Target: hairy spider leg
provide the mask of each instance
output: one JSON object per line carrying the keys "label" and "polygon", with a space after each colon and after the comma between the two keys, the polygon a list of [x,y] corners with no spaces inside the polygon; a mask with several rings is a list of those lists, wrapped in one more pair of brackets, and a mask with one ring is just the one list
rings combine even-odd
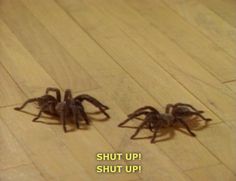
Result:
{"label": "hairy spider leg", "polygon": [[74,120],[76,124],[77,128],[79,128],[80,127],[79,122],[79,115],[80,109],[79,111],[79,106],[78,106],[74,104],[74,105],[71,106],[73,117]]}
{"label": "hairy spider leg", "polygon": [[118,126],[121,127],[129,121],[134,118],[139,116],[143,114],[146,115],[151,112],[144,111],[142,112],[140,112],[136,114],[134,114],[126,119],[126,120],[119,124]]}
{"label": "hairy spider leg", "polygon": [[88,126],[90,123],[90,121],[86,113],[82,104],[80,103],[82,102],[77,101],[78,106],[79,110],[80,113],[82,117],[85,121]]}
{"label": "hairy spider leg", "polygon": [[132,115],[143,111],[147,109],[149,109],[154,112],[158,112],[159,113],[154,107],[149,106],[146,106],[142,107],[136,110],[132,113],[128,115],[128,117],[132,116]]}
{"label": "hairy spider leg", "polygon": [[58,88],[54,88],[50,87],[46,89],[46,94],[48,94],[50,92],[56,92],[56,97],[58,102],[61,102],[61,94],[59,89]]}
{"label": "hairy spider leg", "polygon": [[66,89],[65,92],[64,97],[64,101],[68,102],[68,101],[72,99],[72,93],[70,89]]}
{"label": "hairy spider leg", "polygon": [[150,142],[153,143],[155,143],[155,139],[157,135],[157,133],[159,130],[161,126],[161,120],[160,120],[153,126],[155,127],[154,131],[153,136]]}
{"label": "hairy spider leg", "polygon": [[74,98],[74,100],[78,101],[76,102],[81,102],[81,103],[85,100],[89,102],[99,109],[107,118],[111,118],[110,117],[105,111],[105,110],[110,109],[108,107],[104,105],[94,98],[88,95],[84,95],[86,94],[82,95],[81,95]]}
{"label": "hairy spider leg", "polygon": [[165,113],[168,113],[166,114],[170,113],[170,109],[172,108],[173,110],[174,105],[172,104],[167,104],[165,111]]}
{"label": "hairy spider leg", "polygon": [[66,112],[64,111],[65,109],[65,104],[63,107],[63,111],[60,112],[60,119],[63,124],[63,128],[64,132],[67,132],[66,125]]}
{"label": "hairy spider leg", "polygon": [[172,105],[174,104],[168,104],[166,107],[166,111],[164,112],[169,113],[170,113],[170,109],[172,108],[173,109],[179,106],[183,106],[188,107],[195,111],[199,111],[191,105],[190,104],[180,103],[175,103],[177,104]]}
{"label": "hairy spider leg", "polygon": [[173,106],[175,107],[180,106],[185,106],[190,108],[195,111],[199,111],[191,105],[189,104],[181,103],[177,103]]}
{"label": "hairy spider leg", "polygon": [[38,114],[32,121],[34,122],[38,119],[39,119],[41,115],[47,106],[48,106],[52,103],[54,102],[50,102],[49,100],[49,102],[43,105],[40,110]]}
{"label": "hairy spider leg", "polygon": [[149,119],[145,119],[144,122],[141,123],[135,132],[130,138],[133,139],[134,139],[134,138],[140,131],[145,125],[146,124],[149,122]]}
{"label": "hairy spider leg", "polygon": [[177,118],[176,120],[180,122],[188,131],[191,135],[191,136],[195,136],[193,137],[197,136],[191,131],[189,127],[181,118]]}
{"label": "hairy spider leg", "polygon": [[85,100],[89,102],[94,105],[94,106],[99,107],[104,110],[110,109],[109,108],[109,107],[103,104],[93,97],[89,95],[85,94],[81,94],[83,95],[80,95],[74,98],[77,99],[81,102],[83,102]]}
{"label": "hairy spider leg", "polygon": [[192,112],[191,111],[192,115],[196,115],[203,119],[203,120],[207,121],[211,121],[213,119],[207,118],[206,118],[202,115],[200,114],[204,112],[203,111],[199,111],[197,112]]}
{"label": "hairy spider leg", "polygon": [[39,98],[33,98],[29,99],[23,103],[23,105],[19,107],[15,107],[14,109],[16,110],[20,110],[24,108],[28,103],[34,102],[39,100]]}

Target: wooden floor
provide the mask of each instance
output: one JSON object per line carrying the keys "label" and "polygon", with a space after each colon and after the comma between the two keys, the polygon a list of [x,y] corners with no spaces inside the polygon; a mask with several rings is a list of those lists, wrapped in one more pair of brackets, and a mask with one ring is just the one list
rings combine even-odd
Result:
{"label": "wooden floor", "polygon": [[[49,181],[53,180],[62,181],[83,181],[92,180],[105,181],[109,180],[120,181],[213,181],[236,181],[236,40],[236,0],[228,0],[87,0],[0,0],[0,181]],[[30,122],[38,111],[33,105],[25,108],[26,113],[14,111],[13,107],[22,104],[26,99],[43,95],[46,87],[57,87],[63,90],[70,88],[76,94],[88,93],[110,107],[109,113],[112,119],[102,121],[103,115],[92,115],[92,124],[86,129],[75,130],[65,134],[61,124],[44,124]],[[204,125],[204,121],[197,121],[190,126],[197,137],[190,137],[184,129],[170,129],[165,135],[158,137],[160,141],[155,144],[150,144],[150,139],[130,140],[130,136],[134,133],[134,129],[124,128],[117,128],[118,124],[125,119],[127,114],[144,105],[151,105],[162,111],[167,103],[183,102],[191,104],[198,109],[206,111],[205,116],[214,119],[208,125]],[[138,164],[142,166],[142,172],[133,174],[121,173],[114,174],[96,173],[96,167],[100,164]],[[142,159],[135,162],[122,161],[104,162],[96,161],[96,154],[101,152],[121,153],[136,152],[142,153]],[[139,136],[152,136],[148,130],[141,132]],[[59,122],[43,117],[40,121],[57,123]],[[87,112],[95,112],[96,108],[86,105]],[[133,120],[129,125],[136,125],[140,124],[139,120]]]}

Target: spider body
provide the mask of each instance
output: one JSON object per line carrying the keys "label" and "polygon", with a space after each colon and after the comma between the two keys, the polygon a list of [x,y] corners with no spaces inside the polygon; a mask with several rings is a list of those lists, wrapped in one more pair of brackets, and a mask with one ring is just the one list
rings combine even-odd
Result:
{"label": "spider body", "polygon": [[[85,112],[84,107],[82,104],[83,101],[87,101],[95,106],[108,118],[111,117],[104,111],[108,109],[110,109],[109,108],[101,103],[96,99],[89,95],[85,94],[79,95],[73,98],[72,95],[70,88],[66,90],[64,95],[64,99],[65,100],[61,101],[61,94],[59,89],[55,88],[47,88],[46,91],[45,95],[44,95],[40,97],[29,99],[21,106],[20,107],[16,107],[15,110],[20,110],[24,108],[28,103],[35,102],[40,110],[38,114],[32,121],[36,121],[41,115],[43,113],[60,117],[60,119],[62,122],[64,131],[67,132],[66,125],[66,119],[72,116],[77,126],[78,129],[79,127],[79,119],[81,116],[88,125],[90,122],[89,118]],[[49,95],[49,92],[56,92],[56,97]]]}
{"label": "spider body", "polygon": [[50,95],[44,95],[44,96],[37,98],[36,103],[39,109],[43,107],[45,105],[49,105],[45,107],[43,111],[45,113],[52,115],[58,115],[58,110],[57,112],[56,107],[58,103],[58,102],[55,97],[54,97]]}
{"label": "spider body", "polygon": [[195,136],[195,135],[190,129],[185,120],[192,117],[194,115],[199,117],[206,121],[212,120],[201,115],[204,111],[199,111],[192,106],[188,104],[181,103],[177,103],[175,104],[169,104],[166,106],[165,113],[161,113],[153,107],[149,106],[142,107],[133,112],[133,113],[129,114],[127,119],[123,122],[118,125],[121,127],[129,121],[134,118],[136,118],[142,115],[146,116],[145,117],[143,121],[138,127],[136,131],[131,137],[131,139],[134,139],[137,134],[138,134],[140,130],[146,126],[147,127],[153,132],[153,136],[150,143],[154,143],[157,134],[160,129],[163,128],[175,126],[176,123],[179,123],[183,125],[187,130],[190,134],[191,136]]}

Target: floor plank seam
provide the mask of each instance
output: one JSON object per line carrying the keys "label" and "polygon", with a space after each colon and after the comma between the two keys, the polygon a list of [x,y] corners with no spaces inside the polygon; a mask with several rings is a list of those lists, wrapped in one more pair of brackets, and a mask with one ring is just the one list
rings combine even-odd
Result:
{"label": "floor plank seam", "polygon": [[223,20],[229,24],[231,26],[235,28],[236,28],[236,26],[232,24],[227,20],[223,17],[222,16],[222,15],[212,8],[205,4],[201,2],[201,4],[202,4],[206,7],[213,12]]}
{"label": "floor plank seam", "polygon": [[[28,166],[32,165],[32,161],[31,163],[21,164],[10,167],[5,167],[7,168],[0,169],[0,171],[5,171],[13,169],[16,169],[24,166]],[[15,137],[14,136],[14,138],[15,138]],[[22,148],[22,147],[21,146],[21,148]]]}
{"label": "floor plank seam", "polygon": [[104,51],[107,55],[108,56],[113,60],[113,62],[121,68],[135,83],[137,83],[140,88],[141,88],[150,96],[160,105],[162,105],[155,99],[154,98],[154,97],[142,87],[142,85],[138,82],[137,81],[131,74],[130,76],[130,73],[125,70],[123,66],[122,66],[114,59],[112,55],[111,56],[109,52],[107,52],[107,50],[103,47],[102,47],[98,41],[97,43],[97,39],[96,41],[91,34],[85,30],[73,16],[62,7],[61,7],[60,3],[57,2],[57,0],[55,0],[62,10],[63,9],[64,12],[79,26],[87,35],[89,37]]}
{"label": "floor plank seam", "polygon": [[3,123],[8,129],[10,133],[15,139],[16,141],[20,146],[26,155],[29,160],[30,160],[32,164],[38,172],[42,178],[46,181],[50,181],[46,179],[46,178],[34,162],[31,158],[27,152],[25,148],[21,143],[21,142],[14,133],[9,127],[7,123],[3,120],[6,120],[2,118],[1,114],[0,113],[0,117]]}
{"label": "floor plank seam", "polygon": [[[162,0],[161,0],[162,2],[166,7],[172,11],[180,18],[190,26],[196,28],[194,29],[198,31],[197,32],[201,34],[201,35],[207,39],[220,49],[228,56],[233,59],[235,59],[236,57],[235,57],[231,55],[226,51],[225,50],[224,48],[220,46],[214,41],[202,32],[198,27],[198,26],[193,25],[186,20],[185,18],[178,14],[178,12],[175,12],[177,11],[168,6],[168,4]],[[232,25],[228,24],[228,22],[224,20],[219,16],[216,14],[203,4],[201,2],[201,4],[212,12],[217,16],[227,23],[230,27]]]}
{"label": "floor plank seam", "polygon": [[[54,35],[49,32],[49,31],[41,22],[32,12],[29,8],[25,6],[23,2],[20,2],[23,7],[27,9],[30,14],[38,23],[49,35],[65,52],[78,66],[80,66],[83,71],[88,75],[91,80],[97,84],[96,87],[98,87],[100,86],[84,68],[84,67],[79,64],[79,63],[64,47],[54,36]],[[62,91],[64,87],[61,87],[59,82],[51,76],[47,70],[45,69],[45,65],[41,64],[39,60],[33,55],[32,54],[25,45],[21,43],[23,47],[27,50],[34,59],[43,69],[51,78],[57,85]],[[4,19],[3,20],[10,30],[11,30],[7,24]],[[17,38],[19,37],[15,36],[18,40],[20,43],[21,41]],[[81,91],[83,91],[82,89]]]}
{"label": "floor plank seam", "polygon": [[[202,100],[198,98],[195,94],[190,91],[190,89],[189,89],[178,80],[170,73],[165,69],[162,65],[155,61],[155,58],[151,55],[131,38],[124,32],[132,41],[134,41],[134,43],[138,44],[136,45],[138,46],[152,59],[155,64],[158,64],[161,69],[162,67],[162,71],[163,70],[168,74],[180,85],[188,92],[198,101],[207,108],[208,108],[208,110],[212,113],[219,119],[223,121],[224,121],[221,117],[205,104],[201,101]],[[149,93],[149,91],[148,91],[143,87],[142,87],[145,91]],[[152,96],[153,99],[156,100],[155,97]],[[230,94],[229,96],[231,97]]]}

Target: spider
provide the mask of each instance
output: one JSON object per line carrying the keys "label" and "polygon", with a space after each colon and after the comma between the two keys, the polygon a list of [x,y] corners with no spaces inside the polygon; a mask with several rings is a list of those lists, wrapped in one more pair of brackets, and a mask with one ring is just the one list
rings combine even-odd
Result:
{"label": "spider", "polygon": [[[24,108],[28,103],[36,102],[36,103],[39,107],[40,110],[38,114],[32,121],[34,122],[38,119],[39,119],[42,113],[46,113],[50,115],[59,116],[61,121],[63,125],[64,132],[67,132],[66,125],[66,118],[72,116],[75,122],[78,129],[80,127],[79,122],[79,117],[80,115],[89,126],[90,121],[86,113],[85,112],[84,107],[82,104],[83,101],[87,101],[95,106],[108,118],[110,118],[110,116],[104,111],[110,108],[104,105],[94,98],[89,95],[85,94],[79,95],[73,98],[72,94],[70,89],[65,90],[64,99],[65,100],[61,101],[61,94],[59,89],[57,88],[53,88],[49,87],[49,88],[46,89],[46,94],[40,97],[28,99],[28,100],[24,102],[22,106],[14,108],[16,110],[20,110]],[[49,92],[55,92],[56,94],[56,99],[54,96],[50,95],[49,96]]]}
{"label": "spider", "polygon": [[126,123],[132,119],[141,116],[139,115],[144,115],[145,117],[143,121],[138,127],[136,131],[131,137],[131,139],[134,139],[137,134],[138,134],[140,130],[146,126],[153,132],[153,137],[152,135],[151,143],[155,143],[155,139],[160,128],[173,126],[178,122],[184,126],[190,134],[192,136],[196,136],[190,129],[189,127],[184,120],[184,118],[188,118],[193,116],[195,115],[201,118],[207,122],[212,120],[201,115],[205,111],[199,111],[189,104],[179,103],[175,103],[177,104],[169,104],[166,106],[165,113],[161,113],[153,107],[149,106],[145,106],[138,109],[132,113],[128,115],[128,118],[117,126],[121,127]]}

